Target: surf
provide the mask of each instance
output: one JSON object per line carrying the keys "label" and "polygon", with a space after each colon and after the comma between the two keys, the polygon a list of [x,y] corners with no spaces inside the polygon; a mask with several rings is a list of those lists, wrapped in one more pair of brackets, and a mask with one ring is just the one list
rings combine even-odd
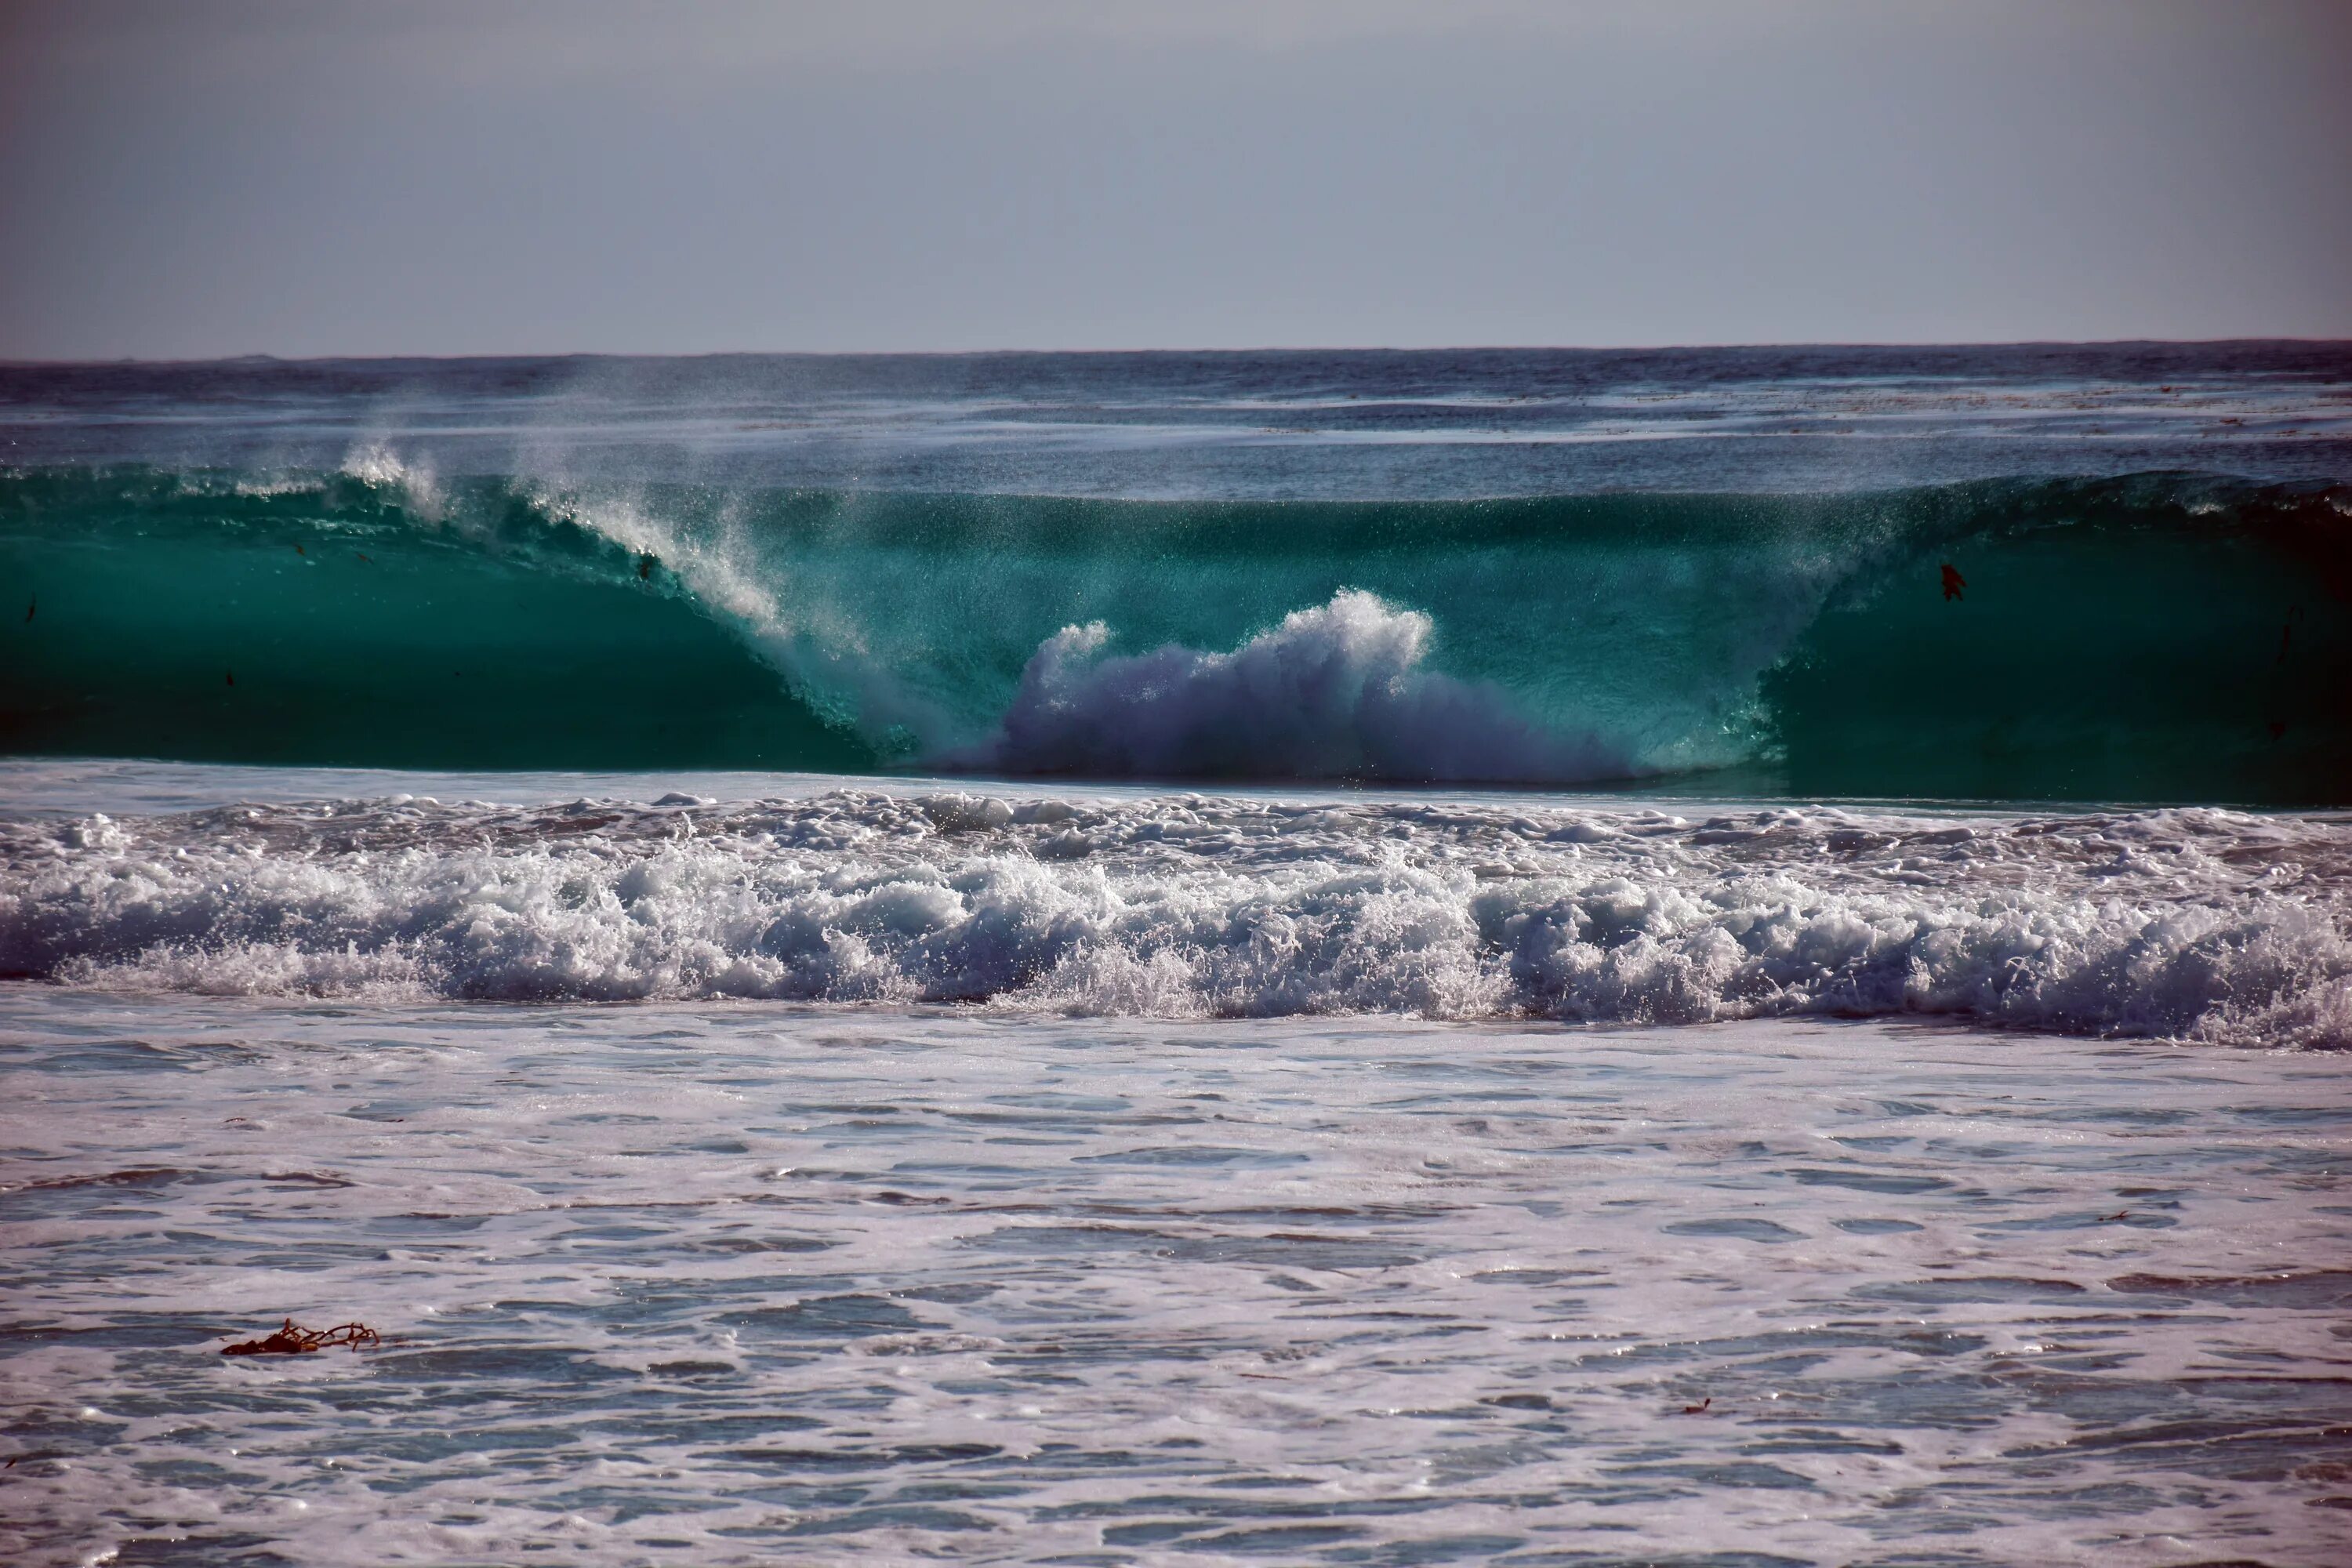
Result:
{"label": "surf", "polygon": [[836,788],[797,799],[496,805],[408,796],[0,822],[0,976],[109,990],[338,998],[362,1003],[769,1000],[982,1005],[1015,1012],[1188,1017],[1397,1014],[1459,1019],[1677,1024],[1788,1016],[1941,1016],[2022,1029],[2336,1049],[2352,1044],[2352,953],[2341,921],[2352,825],[2193,808],[2058,816],[1751,806],[1690,817],[1653,807],[1345,795],[1293,803],[1239,795],[1002,795]]}
{"label": "surf", "polygon": [[[441,476],[371,447],[333,471],[57,466],[0,473],[0,576],[25,595],[0,689],[0,749],[12,753],[449,768],[712,769],[1568,786],[1698,778],[1717,794],[2341,804],[2352,772],[2352,491],[2189,474],[1990,481],[1839,495],[1612,494],[1435,501],[1134,500],[580,481],[507,475]],[[1969,587],[1946,600],[1939,568],[1956,563]]]}

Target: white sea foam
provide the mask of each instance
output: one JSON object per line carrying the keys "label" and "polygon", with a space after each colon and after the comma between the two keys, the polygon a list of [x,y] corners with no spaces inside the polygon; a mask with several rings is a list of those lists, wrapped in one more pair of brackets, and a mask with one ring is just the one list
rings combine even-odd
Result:
{"label": "white sea foam", "polygon": [[1678,1023],[1802,1013],[1961,1015],[2003,1026],[2273,1045],[2352,1046],[2352,826],[2199,809],[2032,820],[1767,809],[1694,823],[1661,812],[1433,802],[1287,805],[1236,798],[1020,799],[845,791],[808,799],[723,806],[502,808],[378,802],[9,826],[0,877],[0,971],[79,985],[227,994],[601,1000],[769,997],[841,1002],[953,1002],[1115,1015],[1255,1016],[1352,1012]]}
{"label": "white sea foam", "polygon": [[1102,622],[1067,627],[1041,645],[1024,669],[1017,697],[987,742],[961,760],[972,764],[1029,773],[1075,773],[1114,777],[1182,776],[1573,781],[1627,776],[1635,771],[1629,752],[1590,731],[1562,736],[1530,722],[1498,687],[1465,682],[1423,668],[1434,628],[1428,615],[1387,605],[1372,594],[1343,589],[1326,605],[1299,610],[1228,654],[1171,645],[1135,656],[1105,657],[1111,632]]}

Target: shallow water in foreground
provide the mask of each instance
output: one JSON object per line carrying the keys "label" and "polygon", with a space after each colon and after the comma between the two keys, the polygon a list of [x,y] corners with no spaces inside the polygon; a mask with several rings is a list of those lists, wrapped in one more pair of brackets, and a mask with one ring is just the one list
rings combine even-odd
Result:
{"label": "shallow water in foreground", "polygon": [[[2344,1174],[2352,1112],[2338,1058],[1804,1019],[1620,1030],[1352,1019],[1180,1022],[760,1005],[384,1007],[98,994],[18,984],[0,992],[0,1172],[2,1554],[16,1563],[766,1563],[783,1559],[1072,1563],[2335,1563],[2352,1553],[2352,1209]],[[380,1351],[249,1362],[215,1352],[289,1314],[317,1326],[361,1316],[394,1336]]]}

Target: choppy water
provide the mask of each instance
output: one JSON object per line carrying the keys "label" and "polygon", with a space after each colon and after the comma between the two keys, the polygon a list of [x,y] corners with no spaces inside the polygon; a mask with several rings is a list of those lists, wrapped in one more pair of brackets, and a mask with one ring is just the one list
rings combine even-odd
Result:
{"label": "choppy water", "polygon": [[[1151,1023],[762,1006],[365,1009],[17,989],[5,995],[5,1471],[0,1540],[15,1562],[186,1563],[960,1562],[1047,1563],[2337,1563],[2352,1545],[2348,1103],[2336,1059],[1828,1022],[1622,1030],[1347,1021]],[[268,1363],[215,1353],[288,1313],[319,1325],[361,1316],[394,1336],[382,1350]]]}

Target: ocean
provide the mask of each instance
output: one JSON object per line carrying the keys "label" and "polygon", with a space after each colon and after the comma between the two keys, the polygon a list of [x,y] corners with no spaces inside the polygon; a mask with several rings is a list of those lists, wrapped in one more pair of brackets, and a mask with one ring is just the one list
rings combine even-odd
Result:
{"label": "ocean", "polygon": [[[0,366],[0,1554],[29,1564],[1032,1563],[2331,1565],[2352,1554],[2352,345],[2151,343],[2100,346],[840,356]],[[380,1330],[368,1350],[223,1359],[287,1318]]]}

